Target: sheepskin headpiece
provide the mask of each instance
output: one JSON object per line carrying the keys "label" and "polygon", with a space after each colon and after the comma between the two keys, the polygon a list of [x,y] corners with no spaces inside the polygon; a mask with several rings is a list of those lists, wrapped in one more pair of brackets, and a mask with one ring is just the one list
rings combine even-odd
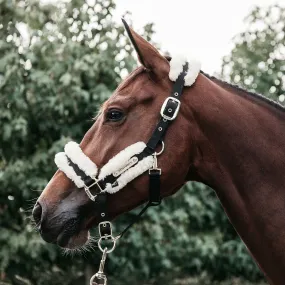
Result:
{"label": "sheepskin headpiece", "polygon": [[201,63],[195,59],[189,60],[184,56],[183,55],[179,55],[173,57],[170,62],[170,68],[169,77],[171,81],[176,81],[178,77],[183,70],[183,67],[186,62],[188,62],[188,71],[185,77],[185,86],[192,86],[198,76],[201,69]]}

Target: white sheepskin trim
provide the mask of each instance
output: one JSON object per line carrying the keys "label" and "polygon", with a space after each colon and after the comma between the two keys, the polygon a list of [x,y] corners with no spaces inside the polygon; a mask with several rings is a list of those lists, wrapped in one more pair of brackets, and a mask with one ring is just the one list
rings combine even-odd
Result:
{"label": "white sheepskin trim", "polygon": [[63,172],[64,172],[67,177],[73,181],[78,188],[80,188],[84,187],[84,183],[80,177],[76,175],[76,174],[72,167],[69,165],[68,160],[65,153],[64,152],[60,152],[55,155],[55,159],[54,160],[58,168]]}
{"label": "white sheepskin trim", "polygon": [[106,184],[106,186],[105,191],[111,194],[115,193],[124,187],[131,181],[152,167],[154,158],[152,157],[154,156],[148,156],[142,160],[136,165],[125,172],[117,179],[118,185],[114,187],[109,183]]}
{"label": "white sheepskin trim", "polygon": [[185,77],[185,86],[192,86],[195,82],[200,72],[201,68],[201,63],[198,61],[193,59],[187,62],[189,62],[189,68],[186,76]]}
{"label": "white sheepskin trim", "polygon": [[169,77],[171,81],[176,81],[179,75],[183,70],[183,65],[187,62],[187,58],[185,56],[181,55],[179,55],[172,57],[172,59],[170,61],[170,66]]}
{"label": "white sheepskin trim", "polygon": [[84,154],[79,145],[75,142],[71,141],[66,144],[64,149],[66,154],[71,160],[74,164],[78,165],[78,167],[88,175],[88,176],[93,177],[97,175],[98,170],[96,164],[90,160],[90,158]]}
{"label": "white sheepskin trim", "polygon": [[136,154],[141,153],[146,146],[147,145],[143,142],[138,142],[136,143],[131,145],[127,147],[112,158],[108,161],[108,163],[103,166],[100,172],[99,176],[99,180],[103,179],[107,176],[114,173],[114,172],[118,171],[124,167],[128,162],[130,158]]}
{"label": "white sheepskin trim", "polygon": [[179,56],[175,56],[171,59],[170,64],[170,68],[169,77],[171,81],[176,81],[179,75],[183,70],[183,65],[188,61],[189,68],[188,69],[187,75],[185,77],[185,86],[191,86],[195,81],[199,74],[201,67],[201,63],[195,59],[189,60],[184,56]]}

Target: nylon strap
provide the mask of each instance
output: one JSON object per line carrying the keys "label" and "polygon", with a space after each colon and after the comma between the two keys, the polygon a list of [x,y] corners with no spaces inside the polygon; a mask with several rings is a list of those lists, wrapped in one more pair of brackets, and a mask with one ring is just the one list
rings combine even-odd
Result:
{"label": "nylon strap", "polygon": [[[166,120],[165,118],[161,117],[147,144],[147,147],[154,152],[157,146],[164,136],[167,129],[172,122],[171,120]],[[173,88],[170,97],[174,98],[180,101],[185,81],[185,77],[187,73],[188,69],[188,62],[183,66],[183,70],[178,77],[173,86]],[[171,117],[173,114],[167,110],[171,109],[174,110],[177,108],[177,103],[176,105],[173,101],[169,100],[164,113],[165,115]]]}
{"label": "nylon strap", "polygon": [[160,180],[161,172],[161,170],[160,169],[151,169],[149,172],[149,200],[150,206],[155,206],[160,205],[161,201]]}

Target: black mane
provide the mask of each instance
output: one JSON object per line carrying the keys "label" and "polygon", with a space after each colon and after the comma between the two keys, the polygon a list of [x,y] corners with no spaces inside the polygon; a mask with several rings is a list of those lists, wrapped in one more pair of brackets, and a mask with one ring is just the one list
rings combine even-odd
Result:
{"label": "black mane", "polygon": [[281,104],[266,97],[264,95],[248,91],[237,85],[226,82],[213,76],[211,76],[206,73],[202,71],[200,72],[209,79],[215,82],[221,86],[229,89],[233,89],[237,91],[239,93],[237,94],[243,95],[245,94],[250,96],[254,98],[255,99],[259,100],[264,103],[268,104],[268,105],[273,107],[285,113],[285,109]]}

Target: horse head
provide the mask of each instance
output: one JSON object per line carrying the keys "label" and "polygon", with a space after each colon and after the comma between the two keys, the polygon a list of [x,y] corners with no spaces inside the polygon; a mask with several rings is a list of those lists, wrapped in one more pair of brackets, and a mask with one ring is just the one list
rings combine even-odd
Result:
{"label": "horse head", "polygon": [[[134,31],[124,22],[126,30],[138,56],[141,66],[134,70],[117,88],[113,94],[102,106],[94,123],[84,136],[79,146],[74,145],[74,149],[77,154],[89,159],[86,163],[93,163],[102,173],[105,166],[111,158],[132,146],[140,148],[151,136],[154,128],[160,117],[161,106],[172,90],[173,84],[170,72],[171,62],[159,53],[157,49]],[[95,204],[77,183],[72,182],[63,171],[58,170],[54,175],[40,196],[33,210],[33,215],[43,239],[49,242],[55,243],[63,247],[72,248],[79,247],[86,243],[89,237],[89,229],[99,223],[98,210]],[[179,114],[174,122],[170,125],[167,135],[163,138],[165,147],[163,154],[158,159],[159,166],[162,170],[161,183],[161,196],[166,197],[177,191],[188,179],[190,159],[193,148],[189,143],[191,139],[191,128],[193,131],[193,122],[189,121],[189,111],[187,107],[182,105]],[[108,202],[106,211],[111,219],[140,205],[148,200],[148,176],[146,171],[131,181],[120,190],[108,193]],[[183,92],[194,92],[189,88],[185,88]],[[69,144],[68,151],[72,153],[72,144]],[[159,144],[155,151],[160,150],[163,145]],[[175,65],[171,73],[175,72]]]}

